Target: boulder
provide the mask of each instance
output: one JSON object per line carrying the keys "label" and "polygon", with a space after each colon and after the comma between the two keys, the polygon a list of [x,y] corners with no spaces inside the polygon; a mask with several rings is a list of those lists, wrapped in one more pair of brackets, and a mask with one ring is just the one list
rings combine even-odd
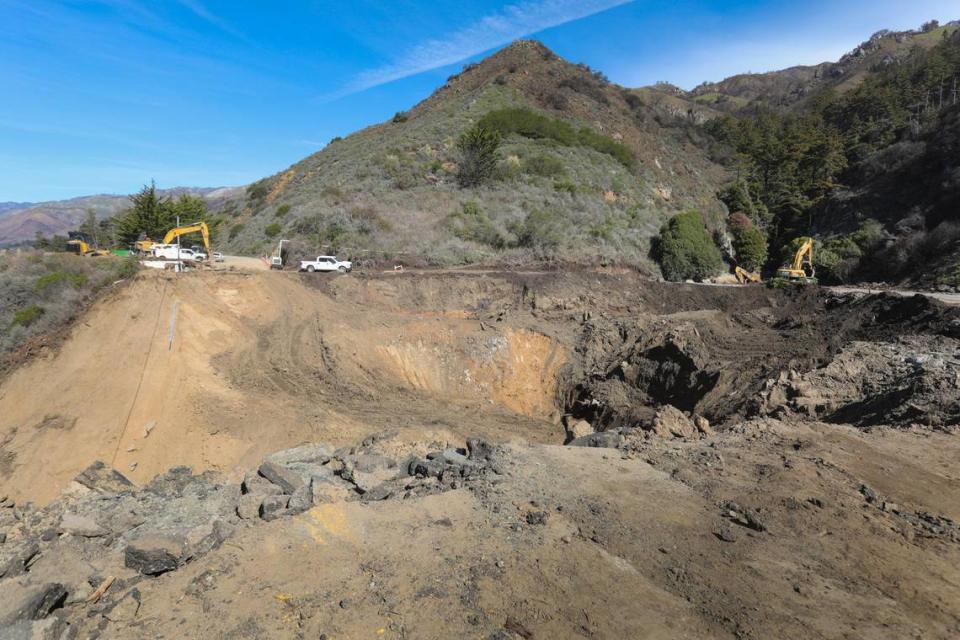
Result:
{"label": "boulder", "polygon": [[694,425],[701,434],[705,436],[712,436],[716,434],[715,430],[712,427],[708,419],[702,416],[696,416],[694,419]]}
{"label": "boulder", "polygon": [[66,599],[68,594],[67,590],[62,584],[54,583],[35,584],[27,582],[8,581],[3,585],[3,589],[0,593],[0,637],[3,637],[2,630],[12,627],[18,622],[43,619],[56,609],[61,607]]}
{"label": "boulder", "polygon": [[494,447],[486,441],[478,438],[469,438],[467,441],[468,455],[469,459],[476,462],[489,460],[494,454]]}
{"label": "boulder", "polygon": [[136,570],[142,574],[154,576],[177,569],[179,562],[184,550],[183,541],[172,537],[162,536],[146,536],[130,542],[125,549],[125,566]]}
{"label": "boulder", "polygon": [[264,497],[259,509],[259,516],[264,520],[271,521],[285,515],[290,497],[285,495],[272,495]]}
{"label": "boulder", "polygon": [[266,457],[266,461],[286,466],[295,463],[306,463],[323,464],[330,460],[333,454],[333,448],[324,443],[311,443],[288,449],[274,453]]}
{"label": "boulder", "polygon": [[336,476],[314,476],[311,480],[311,487],[312,505],[344,501],[351,497],[356,497],[356,490],[350,485]]}
{"label": "boulder", "polygon": [[241,519],[252,520],[256,519],[260,517],[260,508],[263,501],[267,494],[255,493],[250,493],[240,496],[236,508],[236,513]]}
{"label": "boulder", "polygon": [[366,453],[352,456],[347,460],[348,466],[351,464],[355,470],[365,473],[373,473],[379,471],[396,468],[396,461],[383,455],[372,453]]}
{"label": "boulder", "polygon": [[567,417],[565,427],[567,440],[570,441],[595,433],[591,424],[585,420],[579,420]]}
{"label": "boulder", "polygon": [[306,483],[300,473],[279,464],[268,461],[261,464],[258,471],[265,478],[282,489],[285,494],[290,495],[295,491]]}
{"label": "boulder", "polygon": [[251,494],[264,495],[282,493],[283,489],[270,481],[256,471],[251,471],[246,474],[241,484],[241,490],[243,494]]}
{"label": "boulder", "polygon": [[110,533],[106,529],[100,526],[92,517],[79,515],[72,513],[65,513],[61,518],[59,529],[60,533],[66,533],[74,536],[90,538],[102,537]]}
{"label": "boulder", "polygon": [[17,576],[23,573],[29,564],[39,554],[39,545],[35,542],[25,542],[11,554],[3,565],[0,565],[0,578]]}
{"label": "boulder", "polygon": [[685,438],[689,438],[696,437],[698,432],[694,424],[686,414],[671,405],[666,405],[658,410],[654,420],[654,432],[659,436],[666,438],[674,437]]}
{"label": "boulder", "polygon": [[134,485],[125,476],[115,469],[109,468],[101,461],[96,461],[75,477],[75,481],[91,490],[103,493],[117,493],[134,490]]}
{"label": "boulder", "polygon": [[435,460],[415,458],[409,463],[408,470],[408,474],[412,476],[431,477],[439,478],[442,474],[446,466],[443,460]]}
{"label": "boulder", "polygon": [[287,507],[288,514],[293,515],[304,512],[311,508],[313,504],[313,495],[311,485],[304,485],[296,490],[290,497]]}

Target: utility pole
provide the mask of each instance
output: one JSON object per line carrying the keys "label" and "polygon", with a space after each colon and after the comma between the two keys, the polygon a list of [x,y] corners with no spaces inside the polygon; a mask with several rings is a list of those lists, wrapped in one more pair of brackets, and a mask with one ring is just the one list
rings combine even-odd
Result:
{"label": "utility pole", "polygon": [[[181,236],[177,235],[177,262],[175,268],[175,272],[178,272],[182,270],[182,265],[180,253],[181,245]],[[180,219],[179,214],[176,218],[176,225],[178,229],[181,225],[180,224]]]}

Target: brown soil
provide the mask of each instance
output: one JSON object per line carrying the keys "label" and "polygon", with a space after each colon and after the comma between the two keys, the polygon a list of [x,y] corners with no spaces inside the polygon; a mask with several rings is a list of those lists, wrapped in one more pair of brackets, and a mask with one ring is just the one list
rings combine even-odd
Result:
{"label": "brown soil", "polygon": [[[140,484],[182,463],[234,481],[269,453],[310,441],[345,446],[386,431],[381,452],[397,458],[425,447],[463,446],[470,435],[505,445],[507,465],[489,484],[406,500],[325,503],[299,515],[243,528],[223,546],[171,573],[134,583],[143,602],[132,619],[102,621],[92,614],[71,623],[105,637],[504,638],[953,638],[960,635],[960,445],[955,434],[960,417],[960,311],[920,297],[831,295],[820,291],[657,284],[627,273],[412,273],[327,277],[266,273],[148,274],[95,306],[59,349],[14,371],[0,386],[0,491],[17,501],[50,502],[93,460],[103,460]],[[597,431],[623,430],[618,449],[566,447],[565,423],[586,419]],[[670,441],[653,434],[666,404],[714,425]],[[123,575],[123,566],[103,564],[100,574]]]}

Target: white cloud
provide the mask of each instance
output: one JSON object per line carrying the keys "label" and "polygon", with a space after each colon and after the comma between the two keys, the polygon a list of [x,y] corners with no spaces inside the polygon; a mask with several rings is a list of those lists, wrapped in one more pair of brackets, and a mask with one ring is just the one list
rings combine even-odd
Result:
{"label": "white cloud", "polygon": [[452,64],[527,35],[587,17],[634,1],[630,0],[525,0],[508,6],[442,38],[428,40],[413,47],[388,64],[362,72],[341,92],[340,96],[350,94],[434,69]]}
{"label": "white cloud", "polygon": [[213,13],[199,0],[178,0],[179,3],[198,17],[224,32],[248,43],[250,42],[246,35],[233,27],[223,19]]}

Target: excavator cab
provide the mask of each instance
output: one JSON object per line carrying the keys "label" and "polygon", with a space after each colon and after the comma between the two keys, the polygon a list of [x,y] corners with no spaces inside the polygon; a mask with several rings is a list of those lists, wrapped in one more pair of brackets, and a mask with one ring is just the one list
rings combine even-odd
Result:
{"label": "excavator cab", "polygon": [[813,262],[813,250],[814,242],[812,238],[804,238],[795,254],[791,264],[781,267],[777,272],[777,277],[793,282],[805,284],[815,284],[817,281],[815,277],[815,268]]}

